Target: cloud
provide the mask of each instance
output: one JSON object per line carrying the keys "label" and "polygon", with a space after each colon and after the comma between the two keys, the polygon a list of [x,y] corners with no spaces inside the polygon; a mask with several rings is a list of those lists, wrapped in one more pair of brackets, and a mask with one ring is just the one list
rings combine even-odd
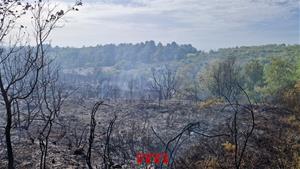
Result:
{"label": "cloud", "polygon": [[235,45],[246,45],[268,43],[299,43],[299,0],[205,0],[207,1],[192,0],[96,0],[84,1],[84,5],[78,12],[71,15],[67,18],[68,22],[65,27],[55,33],[53,37],[53,44],[76,46],[93,45],[104,43],[139,42],[151,39],[164,42],[177,41],[180,43],[191,43],[201,49],[205,49],[223,47]]}

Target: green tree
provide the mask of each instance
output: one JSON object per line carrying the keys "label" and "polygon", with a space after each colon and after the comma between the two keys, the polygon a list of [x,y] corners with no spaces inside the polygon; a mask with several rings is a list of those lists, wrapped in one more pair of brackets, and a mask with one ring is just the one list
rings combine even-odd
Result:
{"label": "green tree", "polygon": [[278,58],[273,58],[271,59],[271,63],[267,65],[266,66],[264,70],[264,76],[265,84],[264,91],[269,95],[273,95],[277,93],[287,89],[291,87],[295,84],[296,78],[296,67],[295,60],[293,59],[287,59],[276,57]]}
{"label": "green tree", "polygon": [[300,56],[298,56],[297,59],[296,72],[296,78],[299,82],[300,78]]}
{"label": "green tree", "polygon": [[264,67],[260,62],[259,60],[252,60],[248,62],[245,67],[245,74],[246,86],[247,90],[252,91],[254,90],[256,86],[261,86],[263,82],[263,75]]}
{"label": "green tree", "polygon": [[235,57],[230,57],[226,59],[221,61],[214,64],[209,68],[207,73],[208,77],[205,81],[206,81],[206,85],[209,91],[214,95],[220,97],[224,97],[228,99],[232,98],[230,97],[235,97],[239,94],[240,90],[237,85],[243,86],[244,79],[243,78],[240,73],[241,68],[237,65],[237,62]]}

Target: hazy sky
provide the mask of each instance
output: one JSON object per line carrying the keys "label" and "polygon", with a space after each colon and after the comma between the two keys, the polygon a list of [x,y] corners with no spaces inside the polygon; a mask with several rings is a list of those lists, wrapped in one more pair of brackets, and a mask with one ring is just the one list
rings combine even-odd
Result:
{"label": "hazy sky", "polygon": [[[300,6],[300,0],[87,0],[83,1],[84,5],[80,7],[80,11],[69,15],[65,27],[56,31],[52,38],[52,44],[62,46],[87,46],[100,44],[129,42],[134,43],[149,40],[159,41],[165,43],[175,41],[179,43],[189,43],[199,49],[204,50],[245,45],[256,45],[274,43],[278,43],[299,44]],[[59,1],[59,3],[70,3],[70,0]]]}

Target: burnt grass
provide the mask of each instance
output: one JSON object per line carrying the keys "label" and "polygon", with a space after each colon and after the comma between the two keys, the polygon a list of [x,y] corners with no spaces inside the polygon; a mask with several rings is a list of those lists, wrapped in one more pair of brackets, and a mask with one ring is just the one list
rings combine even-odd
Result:
{"label": "burnt grass", "polygon": [[[135,154],[139,152],[161,152],[165,151],[166,143],[182,131],[186,125],[198,123],[196,132],[190,130],[184,131],[178,143],[174,157],[175,160],[173,168],[185,168],[183,163],[191,163],[191,167],[200,168],[198,164],[192,165],[193,162],[200,162],[212,157],[219,160],[215,168],[221,165],[225,168],[229,168],[233,167],[233,158],[229,151],[227,153],[222,144],[227,141],[232,142],[232,132],[229,126],[232,124],[234,112],[230,107],[226,109],[225,103],[217,102],[210,104],[204,102],[178,101],[174,101],[165,101],[160,105],[155,102],[126,101],[110,102],[105,102],[96,113],[96,123],[95,138],[92,150],[92,165],[96,168],[103,168],[103,162],[104,150],[109,145],[111,167],[136,168]],[[50,136],[47,160],[47,166],[52,169],[75,168],[86,168],[85,157],[88,144],[90,113],[95,100],[75,101],[69,99],[64,105]],[[255,129],[249,140],[246,151],[244,165],[255,168],[258,164],[262,168],[267,168],[273,165],[272,160],[276,160],[281,154],[272,148],[272,144],[277,144],[278,147],[288,143],[281,142],[280,138],[284,136],[286,130],[296,132],[296,127],[285,122],[285,121],[290,114],[283,111],[270,111],[272,107],[264,105],[258,105],[254,107],[255,123]],[[39,168],[40,154],[40,148],[38,138],[38,133],[43,123],[37,119],[31,124],[29,129],[15,127],[12,131],[12,136],[16,167],[22,169],[28,169]],[[0,168],[6,168],[7,162],[6,158],[4,129],[0,127]],[[250,115],[245,112],[239,112],[238,120],[241,132],[246,131],[251,123]],[[107,133],[109,125],[115,115],[117,118],[113,125],[110,137],[109,144],[107,144]],[[289,154],[290,150],[286,150],[286,154],[285,160],[292,160]],[[210,137],[217,134],[227,134],[230,136]],[[170,142],[170,148],[174,148],[176,142]],[[246,159],[256,160],[254,165]],[[289,139],[295,139],[294,135]],[[239,140],[243,141],[243,136]],[[277,133],[283,133],[281,136]]]}

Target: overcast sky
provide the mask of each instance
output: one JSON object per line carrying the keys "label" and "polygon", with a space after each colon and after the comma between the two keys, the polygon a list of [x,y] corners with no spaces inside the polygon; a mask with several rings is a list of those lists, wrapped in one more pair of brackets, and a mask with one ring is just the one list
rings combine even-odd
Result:
{"label": "overcast sky", "polygon": [[[85,0],[79,12],[75,12],[67,17],[67,22],[63,28],[56,31],[53,36],[52,44],[62,46],[93,46],[98,44],[117,43],[135,43],[149,40],[153,40],[164,43],[175,41],[182,44],[191,44],[201,50],[205,50],[246,45],[255,45],[277,43],[299,44],[300,6],[300,0]],[[63,3],[70,3],[72,0],[64,0]]]}

